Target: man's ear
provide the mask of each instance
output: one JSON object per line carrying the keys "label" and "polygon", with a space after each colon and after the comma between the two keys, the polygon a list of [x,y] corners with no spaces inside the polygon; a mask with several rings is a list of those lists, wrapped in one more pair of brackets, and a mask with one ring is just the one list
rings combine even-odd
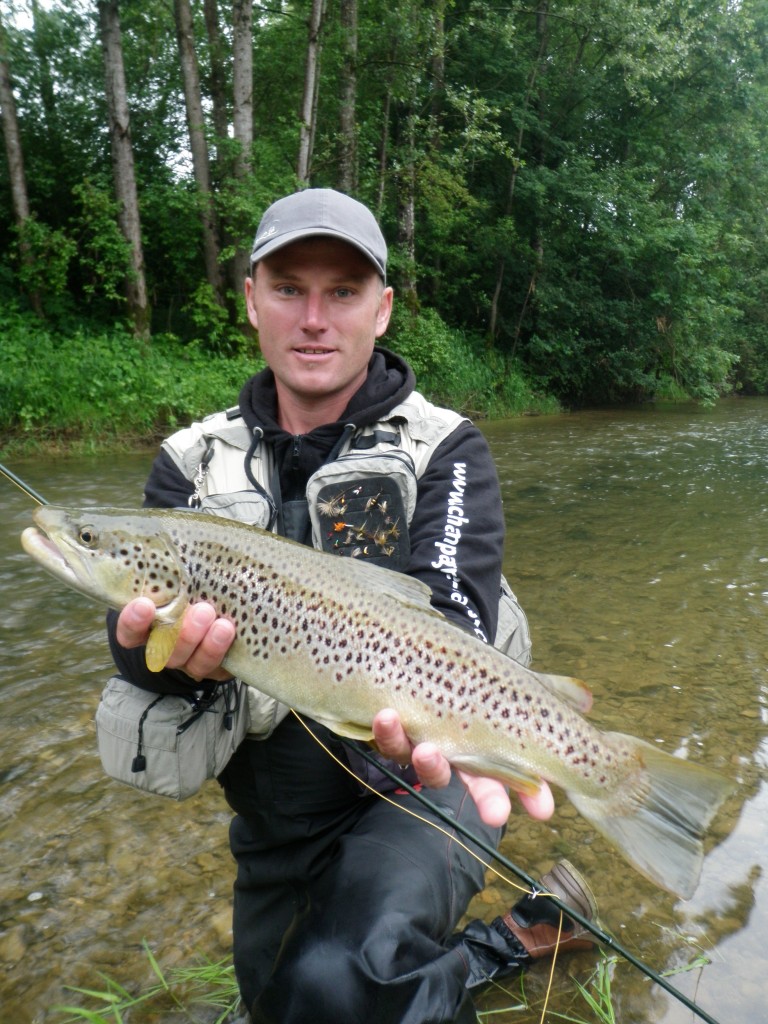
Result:
{"label": "man's ear", "polygon": [[381,297],[376,320],[376,330],[375,337],[380,338],[386,332],[391,316],[393,304],[393,288],[388,286],[383,291]]}
{"label": "man's ear", "polygon": [[247,276],[244,285],[245,293],[246,309],[249,322],[258,331],[258,317],[255,306],[255,277]]}

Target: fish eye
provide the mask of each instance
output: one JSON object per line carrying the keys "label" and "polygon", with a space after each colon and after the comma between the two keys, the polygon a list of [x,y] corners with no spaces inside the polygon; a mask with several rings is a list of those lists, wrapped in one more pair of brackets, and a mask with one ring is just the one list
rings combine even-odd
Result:
{"label": "fish eye", "polygon": [[84,526],[79,529],[78,536],[79,542],[86,547],[93,547],[97,545],[98,541],[98,534],[95,528],[91,526]]}

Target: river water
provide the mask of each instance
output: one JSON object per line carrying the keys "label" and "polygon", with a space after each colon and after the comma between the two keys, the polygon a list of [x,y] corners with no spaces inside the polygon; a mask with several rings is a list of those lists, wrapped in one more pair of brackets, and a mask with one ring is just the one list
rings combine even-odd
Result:
{"label": "river water", "polygon": [[[768,400],[725,401],[710,411],[687,406],[524,419],[485,425],[502,481],[508,530],[506,572],[529,615],[534,639],[534,668],[585,678],[596,697],[592,717],[600,727],[628,731],[670,751],[720,770],[739,784],[712,827],[701,884],[691,902],[677,901],[636,874],[561,798],[552,821],[537,824],[514,812],[503,851],[532,875],[566,855],[590,878],[605,926],[627,949],[658,971],[676,971],[671,982],[721,1024],[767,1021],[768,1006],[768,826],[768,547],[766,469],[768,462]],[[229,814],[214,782],[182,805],[142,795],[103,778],[96,752],[93,715],[109,667],[100,609],[45,576],[19,548],[18,535],[31,519],[31,501],[0,481],[0,696],[0,1023],[17,1024],[62,1021],[56,1005],[77,1001],[67,986],[103,987],[101,971],[133,990],[154,980],[141,942],[145,939],[164,968],[187,963],[199,954],[216,961],[230,952],[229,908],[233,868],[226,841]],[[53,503],[138,505],[151,454],[103,458],[16,461],[11,468]],[[621,959],[610,967],[616,1018],[622,1024],[690,1024],[695,1015]],[[549,973],[539,964],[523,982],[529,1009],[519,1010],[520,986],[489,991],[478,1002],[486,1022],[539,1022]],[[571,978],[587,983],[597,957],[589,951],[558,960],[552,980],[547,1020],[559,1013],[593,1021]],[[516,898],[505,884],[493,880],[470,911],[490,918]],[[134,1012],[131,1021],[161,1020]]]}

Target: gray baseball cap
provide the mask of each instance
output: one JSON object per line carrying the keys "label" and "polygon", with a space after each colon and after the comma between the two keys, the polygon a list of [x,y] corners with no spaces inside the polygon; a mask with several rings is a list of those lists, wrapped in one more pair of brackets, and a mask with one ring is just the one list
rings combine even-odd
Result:
{"label": "gray baseball cap", "polygon": [[387,246],[376,219],[367,207],[347,195],[331,189],[307,189],[279,199],[266,210],[259,225],[250,255],[251,273],[255,263],[290,243],[313,236],[322,236],[340,239],[352,245],[368,258],[382,278],[386,279]]}

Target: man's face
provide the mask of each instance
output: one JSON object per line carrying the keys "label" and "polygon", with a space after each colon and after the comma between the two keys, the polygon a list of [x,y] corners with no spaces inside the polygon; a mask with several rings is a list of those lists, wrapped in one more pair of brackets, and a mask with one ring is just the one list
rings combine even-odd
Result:
{"label": "man's face", "polygon": [[343,407],[364,381],[375,340],[386,332],[392,305],[392,289],[385,288],[373,265],[354,247],[340,240],[319,237],[303,240],[286,246],[259,262],[253,279],[246,279],[246,298],[249,320],[258,331],[262,353],[275,375],[279,396],[286,393],[302,403],[337,398]]}

